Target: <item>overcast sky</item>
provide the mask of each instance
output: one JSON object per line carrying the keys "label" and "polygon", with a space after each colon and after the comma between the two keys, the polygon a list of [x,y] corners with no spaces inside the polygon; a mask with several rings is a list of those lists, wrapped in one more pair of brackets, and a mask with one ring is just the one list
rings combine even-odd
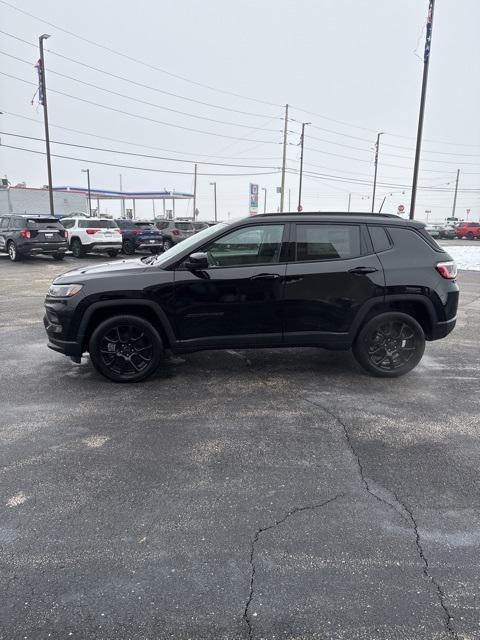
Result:
{"label": "overcast sky", "polygon": [[[267,210],[277,210],[284,105],[290,103],[287,189],[291,189],[291,209],[296,209],[298,195],[299,135],[301,121],[308,121],[305,148],[304,210],[346,209],[350,192],[353,210],[370,210],[373,172],[373,147],[377,131],[385,131],[380,146],[377,209],[386,194],[385,211],[396,212],[398,204],[408,205],[420,95],[427,0],[175,0],[123,2],[9,0],[9,4],[38,18],[21,13],[0,0],[0,29],[27,42],[0,33],[0,70],[32,84],[0,75],[1,143],[43,152],[43,142],[7,136],[5,132],[43,138],[43,107],[31,103],[35,89],[39,34],[48,33],[46,60],[51,140],[192,161],[185,163],[52,144],[52,152],[84,160],[53,159],[54,185],[86,185],[81,169],[89,166],[94,188],[118,188],[120,172],[125,190],[171,189],[192,192],[192,162],[199,162],[199,174],[245,174],[240,176],[198,175],[198,205],[201,219],[213,218],[213,187],[208,183],[217,181],[219,217],[248,215],[248,188],[252,181],[267,189]],[[420,191],[417,200],[418,218],[431,209],[430,219],[443,220],[451,209],[456,169],[461,169],[458,211],[462,217],[470,207],[470,219],[480,219],[480,2],[476,0],[437,0],[435,14],[420,182],[423,187],[442,187],[449,191]],[[0,148],[0,170],[13,184],[25,180],[30,187],[47,183],[45,156],[4,148]],[[100,165],[93,161],[188,173],[165,173]],[[138,205],[137,214],[152,215],[151,201]],[[99,47],[95,43],[145,63],[141,64]],[[127,79],[115,78],[82,65],[89,65]],[[103,107],[55,93],[54,89],[97,104]],[[201,161],[247,166],[213,166]],[[105,204],[110,213],[116,211],[114,203]],[[185,204],[176,213],[188,213]]]}

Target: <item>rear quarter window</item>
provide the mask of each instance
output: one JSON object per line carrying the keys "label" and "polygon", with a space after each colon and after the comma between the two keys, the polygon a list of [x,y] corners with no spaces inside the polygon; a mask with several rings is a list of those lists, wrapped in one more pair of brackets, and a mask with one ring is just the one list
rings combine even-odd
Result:
{"label": "rear quarter window", "polygon": [[424,252],[429,249],[444,253],[444,251],[440,245],[431,237],[425,229],[416,230],[409,228],[393,227],[389,227],[388,232],[392,240],[395,247],[404,250],[407,256],[409,252],[411,253],[418,254]]}
{"label": "rear quarter window", "polygon": [[385,228],[380,226],[369,226],[369,231],[373,245],[374,251],[377,253],[387,250],[391,248],[391,244],[390,239],[387,233]]}

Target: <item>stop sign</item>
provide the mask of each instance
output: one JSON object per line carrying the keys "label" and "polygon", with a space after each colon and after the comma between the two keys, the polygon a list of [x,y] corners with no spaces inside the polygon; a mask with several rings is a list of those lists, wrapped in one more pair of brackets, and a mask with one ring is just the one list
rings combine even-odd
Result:
{"label": "stop sign", "polygon": [[405,206],[403,205],[398,205],[398,212],[400,213],[404,213],[405,211]]}

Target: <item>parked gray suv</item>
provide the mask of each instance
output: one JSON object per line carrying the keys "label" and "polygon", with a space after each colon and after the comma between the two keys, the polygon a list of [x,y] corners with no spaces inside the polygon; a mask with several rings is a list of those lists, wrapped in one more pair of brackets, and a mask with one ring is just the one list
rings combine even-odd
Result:
{"label": "parked gray suv", "polygon": [[164,250],[167,250],[176,244],[193,235],[196,231],[191,221],[182,221],[174,220],[156,219],[155,222],[156,227],[161,231],[163,239],[163,244]]}
{"label": "parked gray suv", "polygon": [[23,257],[39,254],[49,254],[56,260],[63,260],[68,247],[67,232],[59,221],[55,217],[30,215],[8,214],[0,215],[0,252],[6,252],[12,261],[19,261]]}

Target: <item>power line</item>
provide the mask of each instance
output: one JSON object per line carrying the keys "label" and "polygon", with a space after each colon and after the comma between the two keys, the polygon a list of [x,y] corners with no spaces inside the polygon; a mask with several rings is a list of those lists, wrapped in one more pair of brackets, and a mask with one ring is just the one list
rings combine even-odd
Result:
{"label": "power line", "polygon": [[[88,159],[62,155],[56,154],[51,154],[52,157],[86,163],[136,170],[149,172],[184,175],[193,175],[194,171],[178,171],[158,169],[120,164]],[[237,173],[198,173],[197,175],[216,177],[236,177],[249,176],[272,175],[277,175],[280,171],[272,171],[270,172],[259,172]],[[2,147],[40,155],[45,155],[45,152],[9,145],[1,144],[0,146]]]}
{"label": "power line", "polygon": [[[121,139],[104,136],[94,133],[67,127],[56,124],[50,123],[50,127],[100,139],[136,147],[159,151],[180,154],[176,150],[137,143]],[[185,151],[181,154],[196,157],[194,158],[201,157],[211,158],[213,157],[225,159],[238,159],[247,160],[251,158],[241,156],[218,156],[210,154],[194,153]],[[4,114],[33,122],[39,124],[39,120],[2,109],[0,109]],[[277,160],[276,156],[271,157],[258,157],[252,159],[256,160]],[[204,163],[200,160],[199,163]]]}
{"label": "power line", "polygon": [[[281,130],[269,129],[265,129],[262,127],[257,127],[241,123],[229,122],[217,119],[190,113],[156,104],[131,96],[93,84],[48,68],[47,69],[49,73],[59,76],[78,83],[119,97],[128,99],[141,104],[182,115],[229,126],[235,126],[245,128],[252,130],[262,130],[281,134]],[[26,64],[32,66],[30,61],[12,55],[0,50],[0,54],[16,60]]]}
{"label": "power line", "polygon": [[[165,95],[205,106],[230,112],[245,115],[250,117],[267,118],[272,117],[269,115],[256,113],[219,105],[167,91],[147,84],[141,83],[125,76],[113,73],[101,68],[88,64],[67,56],[51,49],[45,48],[48,53],[78,65],[116,79]],[[0,33],[30,46],[36,49],[37,45],[0,29]],[[277,117],[281,120],[281,115]]]}
{"label": "power line", "polygon": [[131,61],[166,75],[203,88],[220,93],[266,105],[283,108],[283,105],[274,103],[256,98],[221,89],[193,80],[177,74],[172,73],[166,70],[116,50],[79,35],[37,16],[8,3],[4,0],[0,0],[0,3],[27,16],[50,26],[62,32],[87,43]]}
{"label": "power line", "polygon": [[[152,122],[159,124],[192,132],[224,138],[236,140],[243,140],[244,138],[206,131],[174,124],[122,110],[106,105],[92,101],[60,91],[60,90],[49,88],[49,93],[54,93],[88,104],[142,120]],[[0,71],[1,75],[5,76],[31,86],[36,86],[36,84],[13,75]],[[266,144],[282,144],[278,142],[251,139],[248,141]]]}
{"label": "power line", "polygon": [[[70,143],[62,141],[50,140],[51,143],[66,146],[84,149],[131,156],[140,157],[149,159],[162,160],[191,164],[196,161],[189,159],[181,159],[162,156],[149,155],[106,148]],[[280,167],[274,166],[266,166],[226,163],[212,162],[200,160],[196,164],[219,166],[242,168],[263,169],[271,169],[276,170]],[[12,133],[10,132],[0,131],[0,135],[5,135],[13,137],[37,141],[41,142],[45,142],[44,138]]]}

